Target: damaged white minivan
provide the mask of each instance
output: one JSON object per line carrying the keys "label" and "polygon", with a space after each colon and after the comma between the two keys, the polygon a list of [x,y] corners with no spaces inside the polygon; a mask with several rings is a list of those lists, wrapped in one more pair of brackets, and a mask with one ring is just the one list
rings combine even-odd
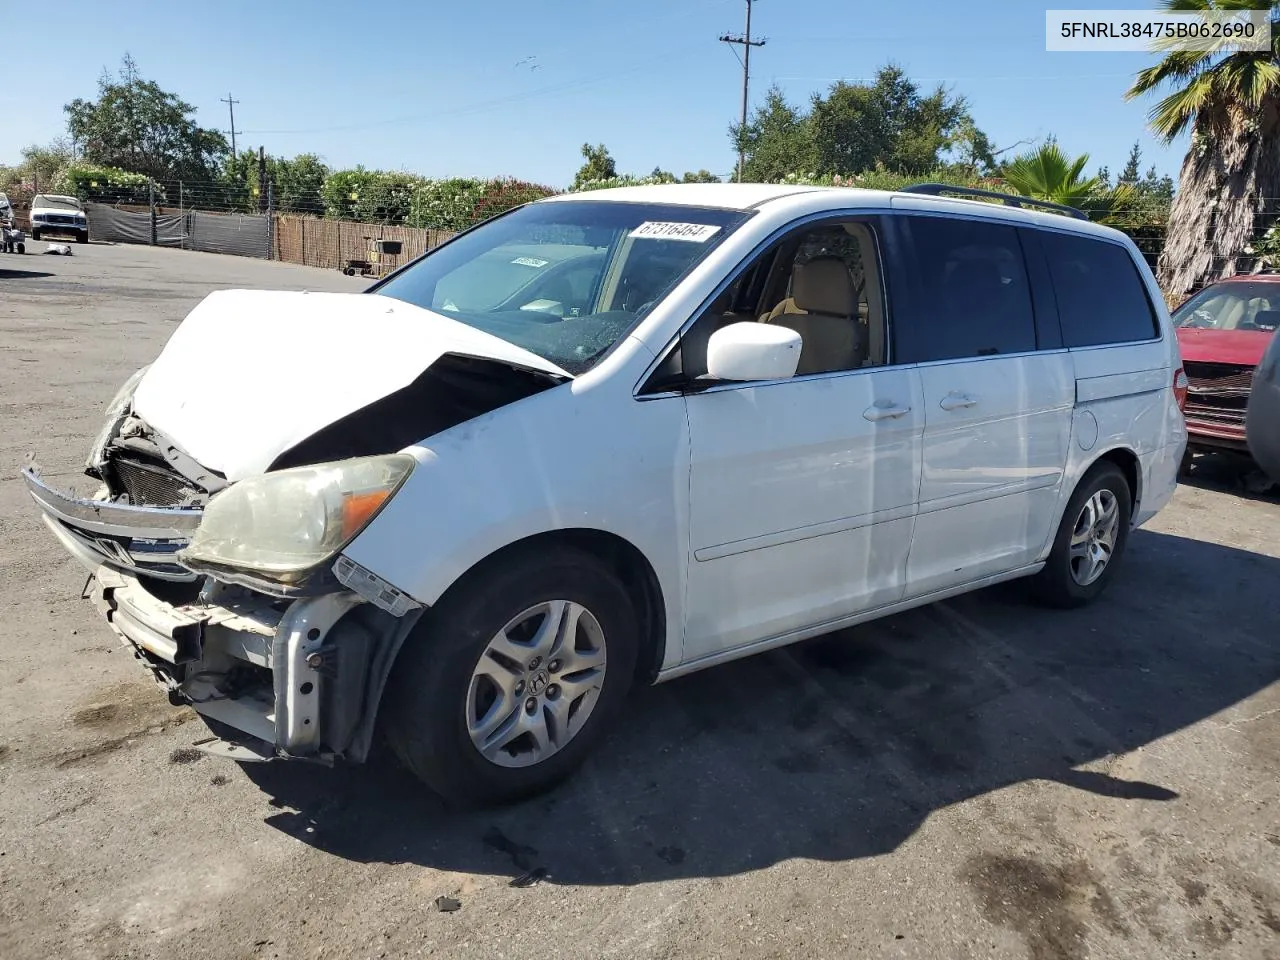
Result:
{"label": "damaged white minivan", "polygon": [[363,761],[377,729],[427,785],[459,802],[488,803],[524,796],[556,782],[581,761],[620,710],[629,689],[1015,577],[1028,577],[1041,598],[1065,606],[1093,600],[1112,579],[1130,531],[1169,502],[1185,443],[1182,364],[1159,289],[1130,240],[1062,208],[1035,210],[1025,198],[949,199],[933,184],[898,193],[788,186],[672,184],[557,197],[513,210],[466,232],[358,294],[221,291],[207,296],[111,403],[86,468],[101,488],[89,499],[53,489],[32,466],[24,478],[52,533],[92,574],[91,596],[113,629],[179,703],[191,703],[224,738],[205,747],[233,757]]}

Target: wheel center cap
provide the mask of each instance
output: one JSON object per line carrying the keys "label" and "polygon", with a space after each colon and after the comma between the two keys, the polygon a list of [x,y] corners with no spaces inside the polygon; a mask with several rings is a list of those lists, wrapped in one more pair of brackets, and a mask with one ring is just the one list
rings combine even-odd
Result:
{"label": "wheel center cap", "polygon": [[532,676],[529,682],[529,688],[532,694],[539,695],[545,690],[549,682],[549,676],[546,670],[540,670]]}

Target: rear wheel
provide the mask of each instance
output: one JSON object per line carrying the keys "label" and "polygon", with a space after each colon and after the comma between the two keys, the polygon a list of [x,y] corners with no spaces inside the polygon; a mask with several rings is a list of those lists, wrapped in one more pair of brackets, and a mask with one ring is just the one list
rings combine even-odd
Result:
{"label": "rear wheel", "polygon": [[1132,496],[1124,473],[1113,463],[1105,461],[1094,466],[1082,479],[1066,508],[1045,567],[1031,581],[1033,591],[1037,598],[1048,605],[1067,608],[1085,605],[1102,593],[1110,579],[1127,543],[1132,507]]}
{"label": "rear wheel", "polygon": [[547,789],[568,775],[587,756],[623,703],[634,673],[639,641],[636,612],[622,583],[592,556],[575,550],[558,550],[550,555],[520,554],[468,577],[434,607],[410,636],[393,669],[384,726],[393,749],[414,774],[449,801],[466,804],[491,804],[519,799]]}

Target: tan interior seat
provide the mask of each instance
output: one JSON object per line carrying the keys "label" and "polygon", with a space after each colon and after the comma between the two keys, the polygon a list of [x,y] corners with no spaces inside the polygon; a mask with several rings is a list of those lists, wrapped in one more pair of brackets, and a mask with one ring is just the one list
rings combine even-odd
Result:
{"label": "tan interior seat", "polygon": [[858,322],[858,298],[846,265],[841,258],[824,256],[793,266],[791,297],[783,301],[763,318],[763,322],[784,326],[800,334],[803,344],[796,375],[809,374],[857,368],[867,359],[867,343],[864,325]]}

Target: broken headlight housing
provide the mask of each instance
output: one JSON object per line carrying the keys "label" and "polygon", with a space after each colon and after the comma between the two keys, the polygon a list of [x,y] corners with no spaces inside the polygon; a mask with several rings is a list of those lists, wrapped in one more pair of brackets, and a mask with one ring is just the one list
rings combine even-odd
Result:
{"label": "broken headlight housing", "polygon": [[294,584],[304,580],[311,570],[334,556],[366,526],[410,474],[416,462],[409,456],[402,454],[361,458],[278,471],[239,481],[210,499],[191,544],[177,556],[180,562],[195,561],[193,568],[204,563],[250,572],[282,584]]}
{"label": "broken headlight housing", "polygon": [[91,449],[87,463],[88,467],[95,469],[102,467],[105,447],[111,441],[120,422],[129,411],[135,393],[139,383],[149,368],[149,364],[138,370],[126,380],[106,408],[105,422]]}

